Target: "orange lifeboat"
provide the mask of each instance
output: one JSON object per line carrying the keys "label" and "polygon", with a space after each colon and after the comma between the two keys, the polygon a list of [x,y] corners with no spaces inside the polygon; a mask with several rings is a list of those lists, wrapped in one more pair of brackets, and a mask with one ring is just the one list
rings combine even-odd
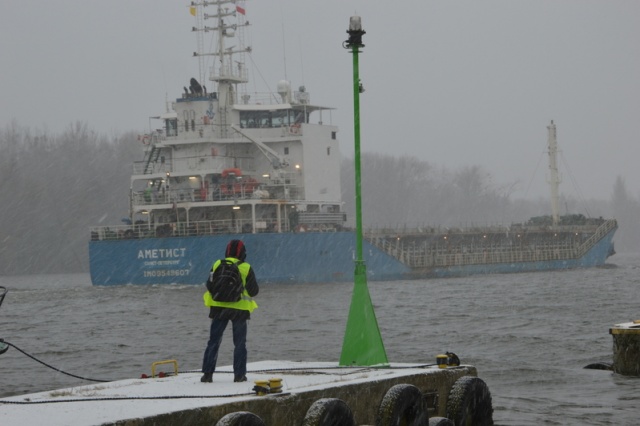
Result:
{"label": "orange lifeboat", "polygon": [[224,169],[221,174],[222,182],[220,187],[222,194],[228,196],[242,192],[240,182],[235,178],[241,177],[243,172],[238,168],[230,168],[228,169]]}
{"label": "orange lifeboat", "polygon": [[[221,193],[227,196],[241,194],[248,195],[253,193],[260,184],[257,180],[251,177],[243,177],[241,175],[240,169],[235,168],[233,169],[225,169],[222,174],[222,178],[226,180],[220,184]],[[241,179],[235,179],[241,177]]]}
{"label": "orange lifeboat", "polygon": [[259,183],[256,179],[249,177],[250,178],[243,179],[243,183],[245,193],[248,194],[252,194],[259,185]]}
{"label": "orange lifeboat", "polygon": [[222,178],[233,177],[238,177],[242,176],[242,171],[238,168],[230,168],[228,169],[224,169],[221,174]]}

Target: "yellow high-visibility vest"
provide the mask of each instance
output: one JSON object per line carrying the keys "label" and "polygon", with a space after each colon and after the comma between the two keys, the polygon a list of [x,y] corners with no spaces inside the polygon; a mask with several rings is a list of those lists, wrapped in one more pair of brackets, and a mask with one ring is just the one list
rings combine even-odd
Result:
{"label": "yellow high-visibility vest", "polygon": [[[246,279],[250,269],[250,264],[243,262],[238,265],[244,289],[240,300],[236,302],[223,302],[215,301],[209,291],[205,291],[203,298],[205,306],[210,307],[219,307],[237,309],[252,312],[258,307],[257,303],[254,300],[248,293],[246,289]],[[213,265],[212,270],[214,270],[220,265],[220,260],[216,260]],[[240,260],[230,257],[226,259],[236,263]]]}

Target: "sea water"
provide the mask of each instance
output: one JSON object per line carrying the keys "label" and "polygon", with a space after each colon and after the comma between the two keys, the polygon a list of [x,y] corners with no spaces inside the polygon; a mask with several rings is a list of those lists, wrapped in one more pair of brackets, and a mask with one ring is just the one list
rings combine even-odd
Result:
{"label": "sea water", "polygon": [[[567,271],[392,282],[368,282],[368,286],[389,361],[400,362],[436,363],[436,355],[448,351],[456,353],[464,364],[474,365],[491,391],[496,425],[636,425],[640,416],[640,378],[620,376],[609,371],[583,368],[591,363],[612,361],[612,338],[608,331],[613,324],[640,319],[640,254],[618,254],[609,259],[608,267]],[[9,277],[0,277],[0,284],[10,289],[0,310],[0,337],[26,353],[12,347],[0,357],[0,397],[95,383],[65,375],[57,369],[89,380],[117,380],[150,374],[152,362],[177,359],[180,371],[199,370],[208,335],[209,319],[201,298],[205,287],[180,285],[92,287],[87,274]],[[257,298],[260,307],[251,316],[248,340],[249,360],[339,361],[353,284],[333,284],[263,285]],[[218,365],[232,364],[231,332],[225,334]],[[43,366],[28,354],[47,364]]]}

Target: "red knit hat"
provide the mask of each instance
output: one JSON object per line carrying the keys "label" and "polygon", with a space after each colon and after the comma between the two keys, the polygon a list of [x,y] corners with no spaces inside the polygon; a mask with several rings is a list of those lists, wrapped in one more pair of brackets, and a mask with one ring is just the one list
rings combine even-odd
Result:
{"label": "red knit hat", "polygon": [[225,253],[225,257],[232,257],[243,261],[246,257],[246,249],[243,242],[240,240],[231,240],[227,245]]}

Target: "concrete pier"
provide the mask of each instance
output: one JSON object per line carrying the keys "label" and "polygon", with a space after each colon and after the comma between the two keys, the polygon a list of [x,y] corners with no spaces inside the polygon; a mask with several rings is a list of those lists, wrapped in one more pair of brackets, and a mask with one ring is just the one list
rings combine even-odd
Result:
{"label": "concrete pier", "polygon": [[[264,361],[249,364],[248,382],[234,384],[231,366],[224,367],[215,373],[213,383],[200,383],[201,374],[191,372],[159,378],[132,379],[0,399],[0,424],[95,425],[109,425],[132,426],[153,425],[157,426],[183,424],[213,426],[225,415],[236,412],[250,412],[261,418],[266,426],[300,426],[311,405],[322,398],[336,398],[345,402],[352,412],[357,425],[375,425],[378,407],[390,388],[399,384],[413,385],[418,388],[427,407],[429,417],[445,417],[452,387],[464,377],[478,381],[476,367],[465,365],[440,368],[436,365],[392,364],[387,368],[359,367],[340,367],[334,363],[313,363],[278,361]],[[280,393],[267,393],[261,396],[253,390],[256,381],[268,381],[276,377],[281,379],[282,389]],[[490,395],[480,395],[487,398],[490,407]]]}
{"label": "concrete pier", "polygon": [[640,320],[636,320],[632,322],[617,324],[612,327],[609,331],[613,338],[613,364],[612,368],[615,373],[630,376],[640,376]]}

